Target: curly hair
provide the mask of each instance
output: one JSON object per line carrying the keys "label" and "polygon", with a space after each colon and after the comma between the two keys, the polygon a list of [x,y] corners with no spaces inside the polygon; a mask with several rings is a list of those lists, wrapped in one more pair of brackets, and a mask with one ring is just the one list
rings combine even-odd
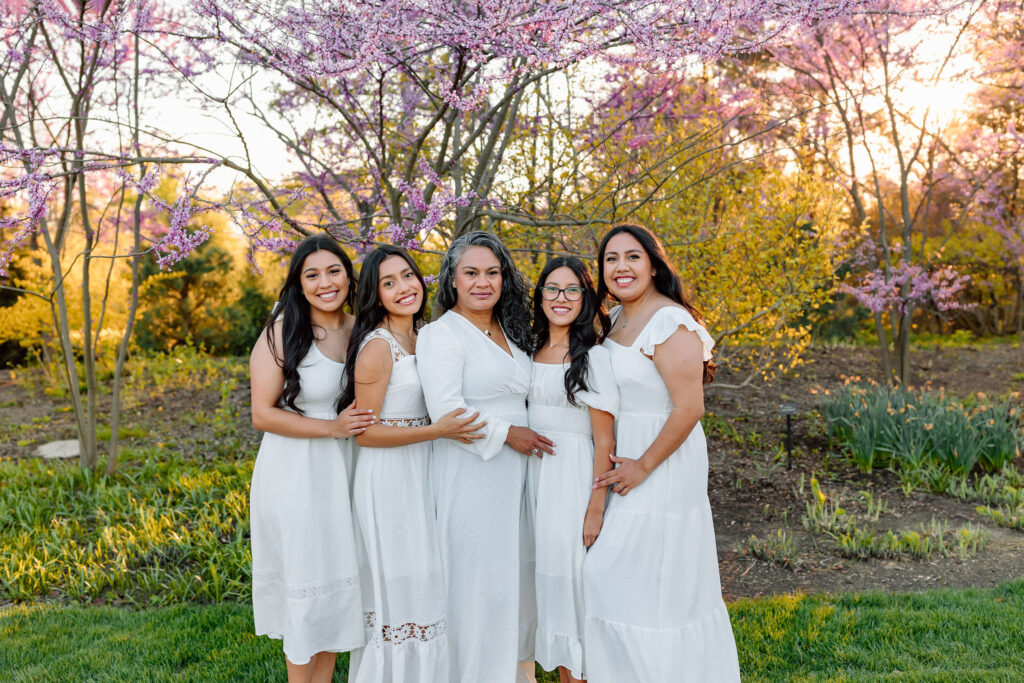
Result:
{"label": "curly hair", "polygon": [[515,264],[507,247],[493,234],[482,231],[472,231],[455,239],[445,253],[439,270],[436,303],[441,312],[446,312],[457,304],[457,294],[454,287],[455,271],[465,252],[470,246],[481,246],[490,249],[499,262],[502,279],[501,293],[493,312],[508,338],[519,348],[529,354],[534,348],[531,330],[531,317],[529,303],[529,284]]}

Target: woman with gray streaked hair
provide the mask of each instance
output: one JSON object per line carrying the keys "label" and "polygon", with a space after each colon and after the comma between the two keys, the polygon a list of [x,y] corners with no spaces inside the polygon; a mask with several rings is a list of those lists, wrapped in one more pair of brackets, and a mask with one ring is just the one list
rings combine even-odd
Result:
{"label": "woman with gray streaked hair", "polygon": [[417,344],[418,366],[429,415],[435,420],[456,408],[478,413],[484,437],[468,444],[451,441],[437,442],[431,456],[431,476],[436,506],[439,542],[446,576],[451,681],[466,683],[511,683],[517,679],[517,661],[532,658],[535,609],[529,554],[522,555],[519,548],[532,546],[524,489],[529,455],[553,454],[552,441],[527,427],[526,397],[530,387],[532,342],[527,284],[503,243],[492,234],[475,230],[454,240],[441,265],[436,306],[444,312],[439,319],[421,329]]}

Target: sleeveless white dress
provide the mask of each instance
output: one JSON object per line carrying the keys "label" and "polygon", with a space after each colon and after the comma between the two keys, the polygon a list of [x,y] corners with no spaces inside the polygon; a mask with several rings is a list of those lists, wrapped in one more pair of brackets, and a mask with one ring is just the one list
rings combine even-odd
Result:
{"label": "sleeveless white dress", "polygon": [[[589,683],[663,683],[736,681],[740,680],[736,648],[727,610],[722,598],[713,523],[707,492],[708,459],[704,433],[699,422],[683,444],[626,496],[610,495],[602,532],[585,559],[583,574],[586,618],[585,652]],[[616,426],[617,457],[638,459],[657,437],[673,407],[668,391],[650,356],[680,327],[696,332],[704,346],[704,359],[710,359],[713,339],[687,311],[670,305],[656,312],[629,348],[608,339],[603,344],[609,351],[620,398],[620,410]]]}
{"label": "sleeveless white dress", "polygon": [[[250,493],[253,610],[256,634],[283,640],[283,650],[291,663],[306,664],[318,651],[341,652],[360,647],[364,642],[363,611],[355,535],[349,495],[347,463],[351,461],[352,439],[286,437],[265,432],[253,471]],[[298,368],[301,390],[295,402],[307,417],[335,420],[344,364],[326,358],[314,342]]]}
{"label": "sleeveless white dress", "polygon": [[576,406],[569,404],[563,380],[570,364],[547,364],[534,362],[528,403],[529,427],[554,441],[557,454],[531,463],[530,496],[535,505],[536,581],[538,620],[536,639],[536,660],[547,671],[564,665],[575,678],[585,679],[583,647],[584,619],[582,570],[587,550],[583,543],[583,522],[591,498],[595,452],[589,407],[616,415],[618,411],[618,393],[608,350],[596,345],[588,353],[587,391],[575,392]]}
{"label": "sleeveless white dress", "polygon": [[431,460],[431,477],[446,585],[450,668],[449,681],[464,683],[514,683],[517,679],[518,661],[530,653],[529,625],[521,629],[521,607],[528,621],[535,599],[522,582],[520,543],[534,544],[521,539],[527,457],[503,444],[510,425],[527,425],[526,396],[529,389],[531,359],[510,341],[511,356],[460,314],[450,311],[421,329],[417,343],[418,368],[430,418],[437,419],[457,407],[480,413],[485,437],[468,444],[446,439],[435,442]]}
{"label": "sleeveless white dress", "polygon": [[[361,447],[354,482],[354,509],[359,531],[367,646],[351,653],[349,683],[434,683],[448,678],[447,621],[445,615],[445,593],[429,479],[430,441],[389,448]],[[366,337],[359,350],[373,339],[382,339],[390,345],[393,365],[380,415],[380,423],[404,428],[429,424],[414,355],[409,354],[388,331],[378,328]]]}

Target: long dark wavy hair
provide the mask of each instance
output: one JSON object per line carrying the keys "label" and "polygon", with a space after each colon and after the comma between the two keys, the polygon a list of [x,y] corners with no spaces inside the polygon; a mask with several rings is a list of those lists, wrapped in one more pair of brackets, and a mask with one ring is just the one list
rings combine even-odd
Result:
{"label": "long dark wavy hair", "polygon": [[532,353],[534,346],[532,340],[528,282],[516,266],[508,249],[495,235],[482,231],[471,231],[454,240],[444,256],[440,267],[436,303],[441,312],[449,311],[457,302],[457,294],[454,287],[455,273],[458,264],[467,249],[472,246],[481,246],[489,248],[499,261],[502,279],[502,287],[499,299],[494,309],[494,314],[505,333],[514,344],[526,353]]}
{"label": "long dark wavy hair", "polygon": [[[570,256],[559,256],[549,260],[539,276],[533,295],[533,333],[536,341],[535,350],[539,350],[549,341],[549,321],[543,310],[541,290],[551,273],[558,268],[567,267],[575,274],[584,291],[580,313],[570,326],[569,335],[569,346],[570,366],[565,375],[564,381],[567,399],[571,405],[577,406],[575,392],[589,390],[586,379],[589,367],[588,351],[606,336],[610,328],[609,316],[598,295],[592,278],[584,262],[578,258]],[[600,331],[594,326],[599,325]]]}
{"label": "long dark wavy hair", "polygon": [[[299,365],[309,351],[314,339],[309,301],[305,298],[300,280],[305,260],[310,254],[323,250],[328,251],[337,256],[345,269],[349,282],[344,305],[350,308],[356,294],[357,280],[351,260],[336,240],[324,232],[303,239],[296,248],[290,261],[286,278],[278,296],[278,304],[271,313],[265,327],[270,349],[284,375],[284,387],[278,400],[280,404],[301,414],[301,410],[294,403],[300,391]],[[278,319],[282,319],[281,340],[273,332],[273,326]]]}
{"label": "long dark wavy hair", "polygon": [[386,244],[380,246],[368,255],[363,262],[360,273],[362,284],[355,300],[355,311],[356,321],[348,347],[342,383],[343,390],[338,402],[339,412],[352,403],[355,399],[355,371],[356,359],[361,344],[366,337],[383,322],[388,314],[379,297],[379,280],[380,266],[389,257],[398,256],[404,259],[422,286],[421,305],[413,317],[414,330],[418,328],[423,319],[426,304],[427,286],[416,264],[406,250],[396,246]]}
{"label": "long dark wavy hair", "polygon": [[[614,227],[603,237],[598,250],[598,268],[600,274],[597,295],[602,301],[608,296],[616,300],[610,293],[604,275],[604,262],[607,245],[611,238],[622,233],[628,233],[639,242],[650,260],[653,274],[653,285],[658,292],[683,306],[694,318],[697,322],[702,324],[702,317],[698,309],[685,298],[681,281],[669,258],[661,241],[652,231],[643,226],[635,224],[622,224]],[[717,366],[712,359],[704,362],[703,382],[707,384],[713,382]]]}

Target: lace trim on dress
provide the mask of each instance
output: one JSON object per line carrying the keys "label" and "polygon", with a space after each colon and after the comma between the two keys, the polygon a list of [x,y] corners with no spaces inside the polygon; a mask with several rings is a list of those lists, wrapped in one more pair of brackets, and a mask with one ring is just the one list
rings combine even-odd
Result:
{"label": "lace trim on dress", "polygon": [[303,600],[331,595],[348,588],[358,586],[360,580],[358,576],[352,577],[339,577],[325,583],[302,585],[290,585],[285,583],[281,573],[273,572],[253,573],[253,584],[264,584],[269,585],[281,591],[287,599]]}
{"label": "lace trim on dress", "polygon": [[385,328],[375,328],[364,338],[360,344],[359,351],[370,341],[374,339],[382,339],[388,343],[392,352],[392,360],[396,363],[400,360],[411,355],[401,345]]}
{"label": "lace trim on dress", "polygon": [[398,427],[410,427],[425,426],[431,424],[430,418],[425,416],[423,417],[401,418],[380,418],[379,423],[383,425]]}
{"label": "lace trim on dress", "polygon": [[422,625],[411,622],[395,626],[383,625],[378,628],[376,613],[371,611],[364,613],[364,626],[371,631],[370,642],[375,644],[386,643],[398,644],[413,639],[424,641],[431,641],[446,634],[447,628],[446,618],[430,624]]}

